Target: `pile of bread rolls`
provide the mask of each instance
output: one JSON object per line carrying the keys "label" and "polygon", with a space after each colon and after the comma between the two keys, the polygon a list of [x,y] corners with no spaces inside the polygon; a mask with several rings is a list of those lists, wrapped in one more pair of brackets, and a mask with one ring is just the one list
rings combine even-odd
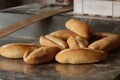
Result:
{"label": "pile of bread rolls", "polygon": [[81,20],[74,19],[72,18],[65,23],[65,25],[67,29],[56,31],[49,34],[48,35],[40,36],[39,41],[40,44],[39,45],[26,43],[14,43],[6,44],[0,47],[0,55],[7,58],[23,58],[23,61],[27,63],[28,64],[38,64],[50,62],[50,61],[55,60],[60,63],[77,64],[94,63],[102,61],[107,57],[109,51],[110,51],[119,47],[120,45],[120,36],[116,34],[99,32],[99,33],[94,32],[86,23],[79,21]]}

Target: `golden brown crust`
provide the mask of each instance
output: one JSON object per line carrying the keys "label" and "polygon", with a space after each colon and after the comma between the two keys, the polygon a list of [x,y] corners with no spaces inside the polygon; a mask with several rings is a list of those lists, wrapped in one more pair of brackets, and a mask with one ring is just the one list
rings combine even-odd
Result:
{"label": "golden brown crust", "polygon": [[44,46],[50,46],[55,47],[59,47],[61,50],[67,48],[68,46],[66,42],[59,38],[55,36],[51,35],[47,35],[45,36],[41,36],[39,40],[40,44]]}
{"label": "golden brown crust", "polygon": [[88,48],[93,49],[106,51],[110,51],[119,47],[120,45],[120,36],[115,34],[109,33],[97,33],[96,36],[101,38],[91,43],[88,47]]}
{"label": "golden brown crust", "polygon": [[87,39],[88,39],[92,36],[93,32],[91,28],[86,24],[85,23],[80,21],[76,19],[71,19],[67,21],[65,25],[67,26],[65,27],[77,34],[86,38]]}
{"label": "golden brown crust", "polygon": [[88,46],[88,42],[84,37],[80,36],[74,36],[76,37],[70,36],[67,41],[69,48],[74,48],[72,49],[81,48],[87,48]]}
{"label": "golden brown crust", "polygon": [[23,58],[23,56],[26,50],[30,48],[31,47],[40,47],[40,45],[33,44],[25,43],[8,43],[10,44],[6,44],[0,47],[0,55],[7,58]]}
{"label": "golden brown crust", "polygon": [[98,62],[103,60],[107,57],[107,53],[103,51],[95,50],[86,49],[82,49],[78,48],[80,49],[66,49],[58,53],[55,58],[57,62],[58,60],[59,63],[63,63],[78,64],[89,63],[93,63]]}
{"label": "golden brown crust", "polygon": [[67,41],[67,39],[71,36],[79,36],[77,34],[69,30],[65,29],[63,30],[61,30],[50,33],[50,35],[53,35],[58,37],[66,41]]}
{"label": "golden brown crust", "polygon": [[37,48],[37,49],[33,47],[32,49],[32,47],[26,51],[23,57],[24,61],[29,64],[38,64],[42,63],[49,62],[54,59],[55,55],[61,50],[57,47],[43,47]]}
{"label": "golden brown crust", "polygon": [[72,49],[79,48],[80,48],[77,42],[74,37],[70,36],[67,41],[67,43],[69,47],[70,48],[74,48]]}

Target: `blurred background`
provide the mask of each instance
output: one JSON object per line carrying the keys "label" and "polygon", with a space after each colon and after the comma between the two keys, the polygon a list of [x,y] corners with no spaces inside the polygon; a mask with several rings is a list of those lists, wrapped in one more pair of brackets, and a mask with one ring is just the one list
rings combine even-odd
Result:
{"label": "blurred background", "polygon": [[26,4],[37,3],[45,2],[50,1],[51,2],[55,0],[0,0],[0,9],[5,9],[6,8],[13,7]]}
{"label": "blurred background", "polygon": [[[0,0],[0,9],[5,9],[10,7],[14,7],[27,4],[40,3],[56,3],[57,2],[62,3],[63,1],[64,0]],[[70,0],[66,0],[64,1],[69,1]],[[72,1],[73,0],[71,0],[71,1]]]}

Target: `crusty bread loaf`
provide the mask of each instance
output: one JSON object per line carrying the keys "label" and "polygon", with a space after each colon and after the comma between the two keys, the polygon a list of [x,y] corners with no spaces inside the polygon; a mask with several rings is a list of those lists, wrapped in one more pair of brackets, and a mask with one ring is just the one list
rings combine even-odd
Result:
{"label": "crusty bread loaf", "polygon": [[76,37],[70,36],[67,41],[67,43],[70,49],[71,48],[75,48],[73,49],[78,48],[87,48],[88,46],[88,42],[84,37],[80,36],[74,36]]}
{"label": "crusty bread loaf", "polygon": [[67,21],[65,25],[67,26],[65,27],[77,34],[86,38],[87,39],[88,39],[92,36],[93,32],[91,28],[86,24],[85,23],[80,21],[76,19],[71,19]]}
{"label": "crusty bread loaf", "polygon": [[40,44],[44,46],[50,46],[55,47],[59,47],[61,50],[67,48],[68,47],[67,43],[63,40],[55,36],[51,35],[47,35],[45,36],[41,36],[39,40]]}
{"label": "crusty bread loaf", "polygon": [[64,41],[68,41],[66,40],[71,36],[79,36],[77,34],[69,30],[65,29],[63,30],[61,30],[50,33],[50,35],[53,35],[58,37],[64,40]]}
{"label": "crusty bread loaf", "polygon": [[94,42],[98,40],[103,39],[103,38],[112,36],[116,35],[116,34],[104,32],[96,32],[96,34],[95,32],[91,38],[90,42]]}
{"label": "crusty bread loaf", "polygon": [[59,52],[55,57],[56,61],[60,62],[58,63],[63,63],[76,64],[91,63],[93,63],[98,62],[103,60],[107,57],[107,53],[103,51],[96,50],[86,49],[80,48],[82,49],[78,48],[80,49],[66,49]]}
{"label": "crusty bread loaf", "polygon": [[38,64],[42,63],[49,62],[54,59],[55,55],[60,51],[60,48],[56,47],[44,47],[36,48],[32,47],[28,49],[25,53],[23,57],[23,59],[26,63],[31,64]]}
{"label": "crusty bread loaf", "polygon": [[33,44],[25,43],[8,43],[10,44],[6,44],[0,47],[0,55],[5,57],[8,58],[23,58],[23,56],[26,50],[30,48],[31,47],[40,47],[40,45]]}
{"label": "crusty bread loaf", "polygon": [[88,47],[88,48],[97,50],[110,51],[111,51],[119,47],[120,47],[120,36],[116,34],[108,33],[104,33],[100,32],[102,33],[98,33],[94,34],[97,36],[95,37],[99,37],[99,39],[91,43]]}

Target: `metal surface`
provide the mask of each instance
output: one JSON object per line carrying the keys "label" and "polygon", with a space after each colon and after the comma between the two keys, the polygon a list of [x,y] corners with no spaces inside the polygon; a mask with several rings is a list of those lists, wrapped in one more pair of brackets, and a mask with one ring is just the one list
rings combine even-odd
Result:
{"label": "metal surface", "polygon": [[31,4],[19,6],[5,9],[1,10],[0,11],[0,12],[7,13],[13,13],[26,14],[38,14],[43,11],[49,10],[62,8],[63,7],[67,6],[69,5],[59,4],[49,4],[37,3],[33,3],[35,4]]}

